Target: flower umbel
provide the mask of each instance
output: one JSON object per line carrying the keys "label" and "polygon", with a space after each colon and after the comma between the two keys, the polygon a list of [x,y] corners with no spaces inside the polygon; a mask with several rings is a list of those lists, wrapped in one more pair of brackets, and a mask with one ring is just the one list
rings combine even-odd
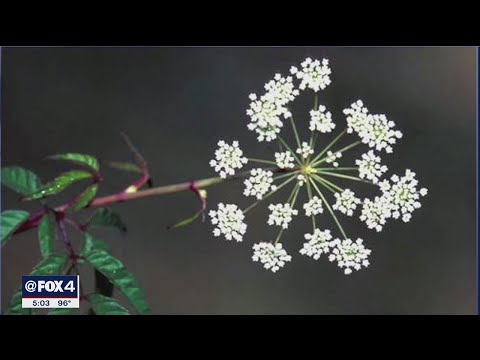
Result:
{"label": "flower umbel", "polygon": [[244,195],[247,196],[254,196],[258,199],[262,199],[263,195],[265,195],[268,191],[277,189],[275,185],[272,185],[273,179],[273,173],[270,171],[266,171],[260,168],[255,168],[250,171],[251,176],[244,182],[245,186]]}
{"label": "flower umbel", "polygon": [[265,242],[254,244],[253,248],[254,252],[252,259],[255,262],[260,262],[263,264],[264,268],[270,270],[274,273],[284,266],[286,262],[291,262],[291,256],[287,254],[286,250],[283,248],[281,243],[274,244]]}
{"label": "flower umbel", "polygon": [[[249,118],[248,129],[255,132],[259,142],[279,142],[270,144],[269,148],[274,149],[269,159],[245,158],[236,141],[229,145],[221,140],[211,164],[222,178],[246,176],[244,195],[255,198],[255,202],[242,210],[235,205],[219,203],[218,209],[209,212],[216,236],[224,235],[227,240],[242,241],[247,227],[244,221],[245,215],[271,196],[277,196],[281,189],[290,188],[290,195],[284,200],[276,200],[268,205],[269,214],[267,224],[280,228],[273,241],[254,244],[252,260],[263,263],[264,268],[276,272],[292,259],[279,240],[290,227],[298,211],[295,207],[297,201],[301,202],[299,206],[312,221],[312,230],[304,235],[305,241],[299,253],[320,260],[322,254],[327,254],[330,261],[335,261],[345,274],[368,267],[371,250],[365,247],[362,239],[351,240],[341,222],[343,216],[357,216],[370,229],[380,232],[389,220],[401,219],[405,222],[411,221],[413,211],[421,207],[420,198],[426,196],[428,189],[419,187],[415,172],[407,169],[402,177],[394,175],[384,180],[389,168],[381,162],[380,152],[393,153],[393,147],[402,136],[395,123],[383,114],[371,113],[362,100],[357,100],[343,110],[345,125],[337,134],[332,134],[338,127],[332,120],[337,117],[317,102],[322,92],[331,82],[331,70],[327,59],[317,60],[306,58],[299,68],[293,66],[289,72],[294,76],[284,76],[278,72],[263,88],[265,92],[260,95],[250,94],[250,103],[247,112]],[[304,128],[310,131],[310,141],[299,141],[304,135],[297,127],[289,105],[307,89],[313,90],[313,107],[309,108],[309,119],[305,120]],[[316,225],[324,222],[324,216],[330,216],[339,233],[335,236],[330,228],[321,230]],[[236,170],[242,168],[248,161],[264,164],[264,168],[256,167],[245,173],[235,174]],[[352,165],[348,165],[349,157],[344,155],[361,146],[365,148],[356,154]],[[295,140],[295,144],[289,144],[280,132],[292,129],[290,138]],[[361,193],[371,187],[377,191],[369,198]],[[321,136],[333,137],[330,142],[319,140]],[[341,144],[347,137],[356,137],[352,142]]]}
{"label": "flower umbel", "polygon": [[363,267],[368,267],[370,263],[369,264],[368,258],[371,253],[371,250],[364,247],[362,239],[358,239],[354,242],[348,238],[344,240],[336,239],[332,242],[333,249],[332,252],[329,256],[329,261],[337,261],[337,265],[341,268],[344,268],[344,273],[347,275],[352,273],[352,268],[355,270],[359,270]]}
{"label": "flower umbel", "polygon": [[214,236],[218,237],[222,234],[225,236],[226,240],[230,240],[234,239],[238,242],[242,241],[247,228],[247,225],[243,222],[244,218],[244,214],[236,205],[219,203],[217,211],[211,210],[209,214],[212,224],[216,226],[213,232]]}
{"label": "flower umbel", "polygon": [[269,207],[270,213],[268,221],[268,225],[273,225],[280,226],[284,229],[287,229],[289,224],[292,220],[294,215],[298,215],[298,210],[292,208],[290,204],[270,204]]}
{"label": "flower umbel", "polygon": [[322,133],[328,133],[334,130],[335,124],[332,120],[332,116],[330,112],[326,110],[325,106],[320,105],[318,110],[310,110],[310,116],[311,118],[309,127],[310,131],[318,131]]}
{"label": "flower umbel", "polygon": [[323,210],[322,203],[321,199],[316,196],[313,196],[311,200],[304,204],[303,207],[305,211],[305,216],[309,217],[313,215],[317,215],[323,213]]}
{"label": "flower umbel", "polygon": [[342,193],[337,192],[335,193],[336,203],[331,207],[335,210],[337,210],[344,214],[348,216],[352,216],[354,211],[361,202],[360,198],[355,197],[355,193],[349,189],[345,189]]}
{"label": "flower umbel", "polygon": [[307,58],[301,64],[301,70],[298,70],[296,67],[292,66],[290,70],[291,74],[296,75],[297,78],[302,80],[299,87],[302,90],[309,88],[317,92],[326,88],[331,82],[330,78],[331,70],[328,65],[329,65],[329,61],[327,59],[323,59],[321,62],[318,60],[312,60],[311,58]]}
{"label": "flower umbel", "polygon": [[286,151],[284,152],[277,152],[273,155],[275,155],[275,161],[277,165],[280,169],[291,169],[295,167],[294,158],[290,151]]}
{"label": "flower umbel", "polygon": [[215,168],[215,171],[218,172],[221,178],[225,178],[228,176],[234,175],[236,169],[240,169],[249,161],[243,155],[242,151],[239,147],[238,141],[233,141],[232,145],[228,145],[225,141],[222,140],[218,142],[218,148],[215,152],[215,159],[210,161],[210,166]]}
{"label": "flower umbel", "polygon": [[359,177],[363,179],[367,179],[372,181],[373,183],[377,183],[382,175],[388,170],[387,166],[380,164],[381,158],[374,154],[373,150],[371,150],[366,153],[362,154],[362,158],[355,161],[355,163],[358,167],[359,173]]}
{"label": "flower umbel", "polygon": [[305,159],[309,157],[310,155],[314,153],[314,151],[307,142],[303,142],[300,147],[296,150],[296,153],[301,155],[303,159]]}
{"label": "flower umbel", "polygon": [[304,236],[307,241],[300,250],[300,254],[305,255],[311,257],[316,260],[318,260],[322,254],[325,254],[329,252],[332,245],[331,241],[332,237],[330,230],[326,230],[322,231],[316,228],[312,234],[305,234]]}

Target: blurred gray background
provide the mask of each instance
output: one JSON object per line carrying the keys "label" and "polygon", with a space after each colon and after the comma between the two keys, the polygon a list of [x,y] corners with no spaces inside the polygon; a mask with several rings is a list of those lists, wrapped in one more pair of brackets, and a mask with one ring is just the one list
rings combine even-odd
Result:
{"label": "blurred gray background", "polygon": [[[131,156],[120,136],[120,131],[127,132],[149,162],[156,186],[213,176],[213,170],[208,166],[218,139],[238,140],[249,157],[272,157],[276,144],[257,143],[255,135],[246,129],[248,93],[261,91],[264,84],[277,72],[285,73],[307,56],[331,59],[332,83],[320,96],[320,103],[327,105],[341,130],[345,121],[340,111],[360,97],[373,112],[386,114],[404,134],[392,155],[383,156],[392,174],[412,168],[429,193],[409,223],[390,222],[382,233],[368,230],[360,221],[341,220],[350,236],[363,238],[372,250],[371,267],[348,276],[326,259],[316,261],[298,254],[305,232],[310,230],[310,223],[298,218],[281,240],[295,259],[275,275],[250,260],[252,243],[272,240],[278,229],[266,225],[266,210],[260,207],[247,216],[249,230],[242,244],[213,237],[210,224],[198,221],[188,228],[167,231],[165,226],[196,211],[198,204],[191,192],[140,200],[113,206],[123,217],[129,229],[127,237],[103,230],[95,233],[110,244],[114,252],[139,279],[155,314],[470,314],[476,312],[476,293],[475,184],[476,48],[155,48],[2,48],[2,165],[20,165],[35,171],[46,181],[70,166],[43,159],[47,155],[63,152],[86,152],[105,160],[131,160]],[[35,230],[12,239],[2,250],[2,309],[6,304],[22,279],[40,259]],[[209,205],[213,206],[220,201],[237,203],[244,207],[252,201],[242,196],[242,184],[238,182],[209,188]],[[100,194],[108,194],[121,189],[135,180],[135,176],[106,168]],[[312,92],[306,92],[296,104],[298,124],[307,129],[307,111],[313,100]],[[39,209],[36,204],[19,204],[14,193],[2,187],[2,208]],[[51,203],[58,204],[82,188],[74,186],[64,195]],[[87,285],[91,283],[91,273],[87,272],[82,275]],[[322,218],[326,225],[336,231],[325,213]],[[281,201],[289,194],[284,193],[275,198]],[[354,158],[345,157],[345,167]],[[72,232],[73,240],[78,243],[78,235]]]}

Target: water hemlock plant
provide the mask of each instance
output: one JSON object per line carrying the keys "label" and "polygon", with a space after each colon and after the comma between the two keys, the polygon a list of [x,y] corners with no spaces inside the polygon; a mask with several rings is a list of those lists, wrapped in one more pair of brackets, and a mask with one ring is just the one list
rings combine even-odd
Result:
{"label": "water hemlock plant", "polygon": [[[153,187],[147,162],[125,134],[124,139],[134,155],[135,162],[101,162],[91,155],[72,153],[52,155],[49,159],[69,162],[75,167],[45,183],[32,171],[16,166],[3,167],[1,173],[2,184],[21,195],[21,201],[37,201],[40,209],[31,214],[23,210],[4,210],[1,215],[1,243],[2,247],[18,234],[27,231],[37,231],[40,251],[39,263],[30,273],[36,275],[79,274],[79,267],[91,267],[95,277],[95,289],[80,288],[81,300],[89,303],[89,314],[130,314],[113,296],[116,287],[138,314],[149,314],[150,308],[140,283],[110,251],[109,246],[93,234],[96,227],[110,227],[126,233],[126,225],[119,215],[108,207],[112,204],[184,191],[191,191],[199,200],[199,209],[192,215],[167,227],[171,229],[186,226],[207,214],[213,227],[213,236],[242,242],[247,233],[246,216],[260,204],[265,204],[270,212],[265,225],[278,228],[278,232],[268,241],[257,242],[253,246],[252,261],[261,263],[265,269],[276,272],[292,260],[292,250],[318,261],[322,256],[335,263],[347,275],[369,266],[371,251],[362,239],[350,236],[341,223],[341,217],[357,217],[370,229],[381,232],[389,219],[409,222],[414,211],[421,207],[420,198],[427,194],[427,189],[419,186],[414,172],[407,168],[401,175],[387,175],[388,167],[382,163],[382,156],[390,156],[396,143],[403,135],[384,114],[372,114],[360,99],[352,103],[339,114],[333,115],[322,102],[321,94],[331,83],[331,69],[327,59],[315,60],[306,58],[298,68],[292,65],[289,76],[277,74],[265,84],[262,94],[249,94],[247,129],[255,133],[258,142],[275,143],[279,148],[266,158],[246,158],[237,140],[219,140],[210,165],[219,176],[189,182]],[[226,181],[243,181],[245,196],[254,200],[245,209],[230,203],[219,203],[212,207],[208,206],[206,188]],[[103,180],[101,173],[102,165],[138,174],[138,180],[116,193],[105,196],[96,196]],[[298,239],[288,239],[288,228],[299,215],[311,218],[311,230],[305,231],[303,244],[298,244]],[[84,189],[62,205],[53,207],[49,201],[75,182],[85,183]],[[303,117],[292,114],[292,102],[303,93],[307,96],[313,95],[312,106]],[[32,314],[33,310],[21,308],[21,292],[17,291],[11,299],[7,314]],[[76,249],[70,240],[70,231],[78,231],[85,241]],[[344,154],[366,147],[351,163],[343,164]],[[363,187],[372,187],[376,193],[372,198],[358,196]],[[49,314],[75,314],[79,309],[52,309]],[[75,219],[79,211],[91,211],[90,217],[84,223]],[[282,189],[289,191],[283,201],[272,201]],[[302,139],[297,124],[309,130],[308,139]],[[335,228],[326,228],[325,216],[331,217]],[[285,128],[291,131],[291,137],[284,137]],[[251,170],[238,171],[253,163]],[[333,120],[345,120],[344,127]],[[326,141],[321,138],[328,136],[334,138]]]}

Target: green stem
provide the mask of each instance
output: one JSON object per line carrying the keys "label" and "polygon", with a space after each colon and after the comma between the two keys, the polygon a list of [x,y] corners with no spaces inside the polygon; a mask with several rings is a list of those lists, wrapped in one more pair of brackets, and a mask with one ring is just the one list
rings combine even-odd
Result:
{"label": "green stem", "polygon": [[276,165],[276,162],[268,160],[259,159],[253,158],[248,158],[248,161],[267,164],[274,165]]}
{"label": "green stem", "polygon": [[320,159],[322,155],[328,151],[340,138],[346,133],[347,129],[345,129],[335,138],[312,160],[312,163],[314,163],[319,159]]}
{"label": "green stem", "polygon": [[294,191],[293,200],[292,198],[290,206],[293,208],[296,202],[297,197],[300,189],[300,187],[297,182]]}
{"label": "green stem", "polygon": [[293,174],[297,174],[297,171],[293,172],[289,172],[284,174],[278,175],[273,176],[274,180],[278,180],[292,175]]}
{"label": "green stem", "polygon": [[[311,179],[309,178],[307,181],[307,192],[309,201],[313,200],[312,199],[312,192],[310,183]],[[311,218],[312,219],[313,231],[315,231],[316,227],[315,215],[312,215]]]}
{"label": "green stem", "polygon": [[[339,152],[343,154],[345,152],[358,145],[362,143],[361,141],[357,141],[339,150],[336,150],[335,153],[337,153]],[[315,160],[315,158],[312,162],[312,166],[315,166],[325,161],[327,157],[326,157],[319,160]],[[316,157],[317,158],[321,157],[320,156],[323,152]]]}
{"label": "green stem", "polygon": [[370,184],[374,184],[370,181],[369,181],[356,177],[342,174],[338,174],[333,172],[327,171],[316,170],[316,173],[330,176],[340,178],[352,180],[366,183]]}
{"label": "green stem", "polygon": [[315,170],[320,171],[351,171],[358,170],[358,167],[326,167],[328,168],[321,167],[323,168],[318,168]]}
{"label": "green stem", "polygon": [[284,230],[283,227],[279,232],[274,242],[274,245],[276,245],[280,239],[282,234]]}
{"label": "green stem", "polygon": [[336,223],[342,234],[345,239],[347,239],[347,238],[346,234],[337,218],[329,204],[324,196],[320,190],[317,186],[315,182],[312,181],[312,184],[322,199],[331,215]]}
{"label": "green stem", "polygon": [[299,165],[303,164],[302,163],[302,162],[297,155],[296,152],[293,151],[284,140],[284,139],[279,136],[278,138],[283,145],[293,156]]}
{"label": "green stem", "polygon": [[301,145],[299,137],[295,123],[293,116],[293,114],[290,118],[291,122],[295,137],[297,144],[297,145],[300,149]]}
{"label": "green stem", "polygon": [[320,176],[316,175],[312,176],[317,180],[323,182],[331,187],[337,191],[343,192],[341,191],[345,190],[343,189],[339,186]]}
{"label": "green stem", "polygon": [[[316,141],[317,136],[317,132],[316,131],[312,131],[311,133],[310,142],[310,146],[313,150],[314,149]],[[315,93],[314,98],[314,109],[315,111],[318,110],[318,94]]]}
{"label": "green stem", "polygon": [[261,199],[255,202],[242,211],[245,214],[256,206],[260,203],[265,200],[272,195],[278,191],[289,183],[295,179],[296,175],[293,175],[293,176],[285,181],[277,187],[277,188],[266,195]]}

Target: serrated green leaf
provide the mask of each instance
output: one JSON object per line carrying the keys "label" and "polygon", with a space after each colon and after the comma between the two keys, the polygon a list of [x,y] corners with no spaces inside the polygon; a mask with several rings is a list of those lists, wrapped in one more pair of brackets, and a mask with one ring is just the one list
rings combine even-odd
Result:
{"label": "serrated green leaf", "polygon": [[[100,272],[96,269],[94,269],[95,285],[95,292],[105,296],[112,296],[113,294],[114,286],[104,274]],[[85,233],[85,242],[83,248],[80,253],[80,256],[84,256],[90,252],[94,250],[103,250],[109,253],[109,247],[106,243],[101,240],[93,238],[89,233]]]}
{"label": "serrated green leaf", "polygon": [[118,303],[118,301],[110,297],[108,297],[98,294],[93,294],[88,296],[87,295],[87,299],[91,305],[95,314],[100,315],[129,315],[128,311]]}
{"label": "serrated green leaf", "polygon": [[141,168],[137,165],[133,163],[125,162],[108,162],[107,165],[112,168],[123,171],[137,173],[142,174],[143,172]]}
{"label": "serrated green leaf", "polygon": [[127,229],[120,216],[115,212],[107,208],[99,208],[93,215],[90,219],[88,223],[89,226],[96,226],[111,227],[119,229],[123,232],[127,232]]}
{"label": "serrated green leaf", "polygon": [[13,166],[15,167],[5,167],[1,169],[1,180],[2,184],[11,189],[23,195],[30,195],[34,192],[40,188],[41,184],[40,180],[36,174],[29,170],[19,167]]}
{"label": "serrated green leaf", "polygon": [[80,195],[75,202],[67,211],[68,213],[72,213],[77,211],[85,207],[92,201],[96,194],[98,189],[98,186],[99,185],[95,184],[90,186],[81,194]]}
{"label": "serrated green leaf", "polygon": [[46,315],[74,315],[78,310],[78,308],[57,308],[52,310]]}
{"label": "serrated green leaf", "polygon": [[59,193],[65,189],[70,185],[75,182],[92,177],[92,174],[88,172],[79,170],[73,170],[65,173],[59,176],[47,184],[38,189],[32,194],[23,200],[36,200],[41,199],[48,196],[54,195]]}
{"label": "serrated green leaf", "polygon": [[56,227],[56,221],[54,213],[49,210],[42,218],[40,222],[38,227],[38,231],[40,250],[43,256],[43,257],[47,257],[53,253],[55,248],[55,244],[57,236]]}
{"label": "serrated green leaf", "polygon": [[[46,275],[61,275],[67,261],[68,257],[64,255],[53,254],[43,260],[32,270],[31,275],[39,276]],[[14,315],[28,315],[32,313],[30,309],[22,309],[22,293],[21,289],[13,295],[10,303],[10,307],[7,313]]]}
{"label": "serrated green leaf", "polygon": [[129,272],[127,270],[121,261],[115,258],[107,252],[103,250],[93,250],[85,255],[85,260],[89,262],[92,266],[103,274],[122,292],[137,311],[141,314],[145,314],[149,313],[150,309],[145,296],[134,276]]}
{"label": "serrated green leaf", "polygon": [[2,247],[11,235],[28,219],[29,213],[25,211],[17,210],[8,210],[1,213],[0,232],[1,242]]}
{"label": "serrated green leaf", "polygon": [[39,276],[50,275],[61,275],[66,263],[68,259],[68,256],[63,254],[62,255],[58,254],[52,254],[43,260],[32,270],[31,275]]}
{"label": "serrated green leaf", "polygon": [[94,157],[89,155],[76,153],[67,153],[63,154],[56,154],[58,155],[49,156],[50,159],[67,161],[86,166],[87,167],[95,172],[98,172],[99,168],[99,164],[98,160]]}
{"label": "serrated green leaf", "polygon": [[98,239],[96,239],[90,234],[86,232],[84,233],[85,241],[84,246],[80,252],[79,256],[84,256],[92,251],[97,250],[103,250],[108,252],[110,249],[108,245],[103,241]]}

